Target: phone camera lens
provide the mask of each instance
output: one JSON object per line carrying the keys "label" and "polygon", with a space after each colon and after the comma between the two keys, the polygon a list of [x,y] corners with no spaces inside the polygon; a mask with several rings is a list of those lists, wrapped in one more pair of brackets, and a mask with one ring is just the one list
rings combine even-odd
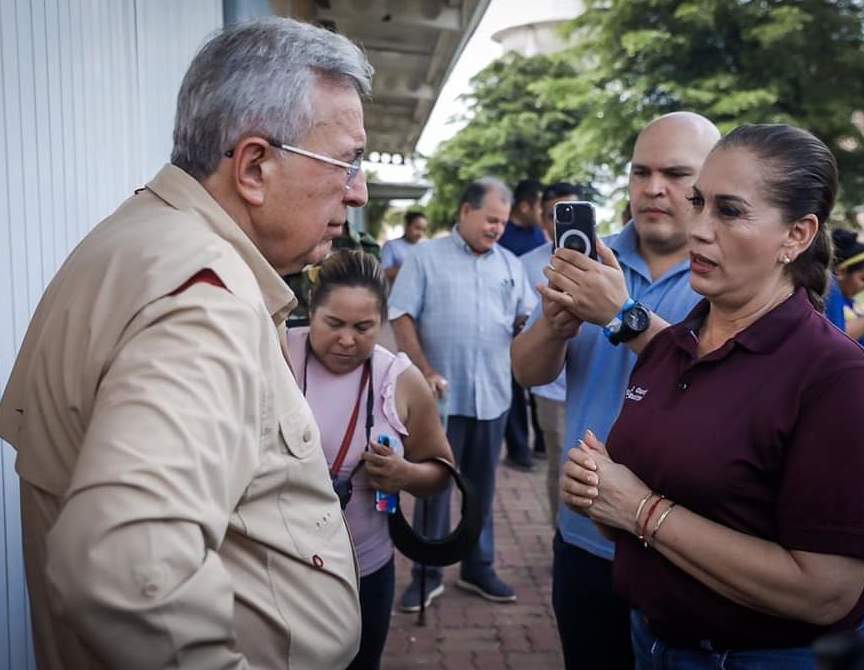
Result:
{"label": "phone camera lens", "polygon": [[582,253],[586,253],[587,250],[585,241],[583,237],[574,235],[567,238],[564,244],[565,248],[571,249],[578,252]]}
{"label": "phone camera lens", "polygon": [[558,220],[563,223],[568,223],[574,221],[574,210],[573,206],[568,204],[564,204],[559,207],[559,213]]}

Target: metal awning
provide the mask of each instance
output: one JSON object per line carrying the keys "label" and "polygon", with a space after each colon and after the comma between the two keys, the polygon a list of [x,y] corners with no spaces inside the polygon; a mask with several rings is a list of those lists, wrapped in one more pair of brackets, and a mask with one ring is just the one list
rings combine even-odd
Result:
{"label": "metal awning", "polygon": [[486,10],[490,0],[271,0],[271,6],[276,13],[312,22],[338,31],[362,46],[376,71],[373,90],[373,99],[366,104],[365,119],[368,136],[368,152],[398,154],[407,157],[412,154],[443,85]]}
{"label": "metal awning", "polygon": [[395,200],[402,199],[419,200],[432,188],[430,184],[418,183],[399,183],[370,181],[368,185],[369,199]]}

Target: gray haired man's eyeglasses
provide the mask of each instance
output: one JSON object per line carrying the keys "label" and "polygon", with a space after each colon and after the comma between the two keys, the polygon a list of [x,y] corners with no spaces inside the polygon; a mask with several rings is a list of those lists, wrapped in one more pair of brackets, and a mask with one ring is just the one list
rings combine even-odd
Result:
{"label": "gray haired man's eyeglasses", "polygon": [[[363,157],[362,155],[358,156],[350,163],[319,154],[300,148],[280,143],[271,139],[267,139],[268,143],[275,148],[289,152],[342,168],[346,169],[346,179],[345,188],[349,189],[357,176],[361,170]],[[225,156],[230,158],[234,152],[233,148],[225,152]]]}

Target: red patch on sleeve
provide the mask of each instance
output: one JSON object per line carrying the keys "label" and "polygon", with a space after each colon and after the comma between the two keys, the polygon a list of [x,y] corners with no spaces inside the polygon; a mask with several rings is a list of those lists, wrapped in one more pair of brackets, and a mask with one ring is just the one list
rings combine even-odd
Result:
{"label": "red patch on sleeve", "polygon": [[204,283],[223,288],[226,288],[225,285],[215,272],[208,268],[205,268],[194,275],[168,295],[173,296],[178,295],[195,284],[200,283]]}

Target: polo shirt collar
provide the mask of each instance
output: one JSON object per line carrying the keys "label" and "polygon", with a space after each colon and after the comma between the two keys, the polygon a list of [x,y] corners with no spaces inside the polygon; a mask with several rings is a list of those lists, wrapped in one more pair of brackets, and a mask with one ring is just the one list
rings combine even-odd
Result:
{"label": "polo shirt collar", "polygon": [[[732,338],[731,345],[736,345],[754,353],[766,354],[775,351],[787,337],[813,310],[805,288],[798,288],[791,297],[779,305]],[[710,311],[709,301],[702,299],[681,323],[673,327],[672,336],[678,346],[695,354],[697,340],[695,336]],[[727,343],[717,353],[721,356],[730,350],[731,346]]]}
{"label": "polo shirt collar", "polygon": [[631,219],[614,239],[609,243],[609,247],[615,252],[619,262],[640,275],[651,284],[659,283],[670,277],[676,276],[684,272],[690,272],[689,258],[686,258],[671,268],[662,276],[655,281],[652,279],[650,269],[639,251],[638,238],[633,220]]}
{"label": "polo shirt collar", "polygon": [[469,244],[464,239],[459,232],[458,228],[458,224],[455,223],[451,231],[451,239],[459,249],[474,257],[485,257],[493,254],[497,246],[497,243],[487,252],[478,255]]}
{"label": "polo shirt collar", "polygon": [[145,187],[175,209],[196,213],[212,231],[231,245],[251,270],[261,291],[266,307],[276,323],[283,321],[297,304],[295,295],[246,234],[199,182],[183,170],[167,163]]}

